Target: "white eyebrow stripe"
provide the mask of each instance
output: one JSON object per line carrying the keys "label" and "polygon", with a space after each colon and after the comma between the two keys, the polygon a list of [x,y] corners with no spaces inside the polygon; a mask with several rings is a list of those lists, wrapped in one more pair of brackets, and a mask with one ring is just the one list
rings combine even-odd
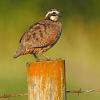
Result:
{"label": "white eyebrow stripe", "polygon": [[58,11],[50,11],[46,14],[46,18],[49,14],[51,14],[55,12],[56,14],[60,14],[59,13]]}

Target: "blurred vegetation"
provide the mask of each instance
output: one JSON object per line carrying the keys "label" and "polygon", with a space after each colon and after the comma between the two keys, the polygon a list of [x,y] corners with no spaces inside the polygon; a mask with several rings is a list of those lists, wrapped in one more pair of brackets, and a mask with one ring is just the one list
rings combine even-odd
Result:
{"label": "blurred vegetation", "polygon": [[[43,18],[48,10],[52,8],[56,8],[60,10],[62,13],[63,17],[60,19],[63,25],[63,30],[62,35],[60,40],[52,49],[44,54],[51,57],[62,58],[66,60],[66,68],[67,88],[70,89],[80,88],[87,89],[96,88],[100,88],[100,34],[100,0],[3,0],[1,1],[0,2],[0,55],[0,94],[7,93],[12,93],[27,91],[26,67],[25,67],[27,62],[34,60],[33,56],[29,55],[24,56],[17,59],[16,60],[12,58],[19,44],[19,40],[24,31],[33,23]],[[100,98],[100,94],[95,93],[93,94],[84,94],[77,96],[78,95],[68,94],[67,96],[68,100],[89,100],[87,99],[95,100],[99,100]],[[13,98],[9,100],[27,100],[27,97],[16,97],[18,98]]]}

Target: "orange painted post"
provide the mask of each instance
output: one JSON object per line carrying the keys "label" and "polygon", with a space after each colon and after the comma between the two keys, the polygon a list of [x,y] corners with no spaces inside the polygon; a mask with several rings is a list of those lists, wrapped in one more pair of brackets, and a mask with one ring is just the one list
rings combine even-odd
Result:
{"label": "orange painted post", "polygon": [[28,100],[65,100],[65,64],[64,60],[62,60],[56,59],[58,60],[45,61],[33,62],[29,64],[27,68],[28,74]]}

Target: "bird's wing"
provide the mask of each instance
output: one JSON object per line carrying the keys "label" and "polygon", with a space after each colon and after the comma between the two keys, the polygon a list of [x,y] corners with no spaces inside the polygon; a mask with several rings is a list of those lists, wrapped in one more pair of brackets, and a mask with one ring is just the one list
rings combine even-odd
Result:
{"label": "bird's wing", "polygon": [[25,32],[20,41],[21,44],[24,44],[22,45],[28,48],[31,48],[29,47],[34,48],[45,47],[53,43],[55,43],[53,42],[57,40],[55,40],[57,36],[58,31],[59,33],[60,31],[59,27],[57,28],[56,26],[52,26],[44,22],[40,22],[38,23],[34,24],[36,25],[31,26],[27,32]]}
{"label": "bird's wing", "polygon": [[28,32],[29,31],[33,28],[33,26],[38,24],[39,23],[35,23],[35,24],[30,26],[29,29],[28,28],[26,32],[24,32],[19,41],[21,44],[21,40],[22,41],[24,37]]}

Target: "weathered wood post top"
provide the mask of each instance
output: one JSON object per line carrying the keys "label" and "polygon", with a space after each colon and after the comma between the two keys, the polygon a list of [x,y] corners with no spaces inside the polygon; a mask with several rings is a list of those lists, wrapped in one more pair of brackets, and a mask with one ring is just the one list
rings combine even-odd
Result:
{"label": "weathered wood post top", "polygon": [[65,61],[60,59],[58,59],[56,60],[43,61],[35,62],[30,63],[27,67],[27,71],[28,83],[28,100],[65,100]]}

